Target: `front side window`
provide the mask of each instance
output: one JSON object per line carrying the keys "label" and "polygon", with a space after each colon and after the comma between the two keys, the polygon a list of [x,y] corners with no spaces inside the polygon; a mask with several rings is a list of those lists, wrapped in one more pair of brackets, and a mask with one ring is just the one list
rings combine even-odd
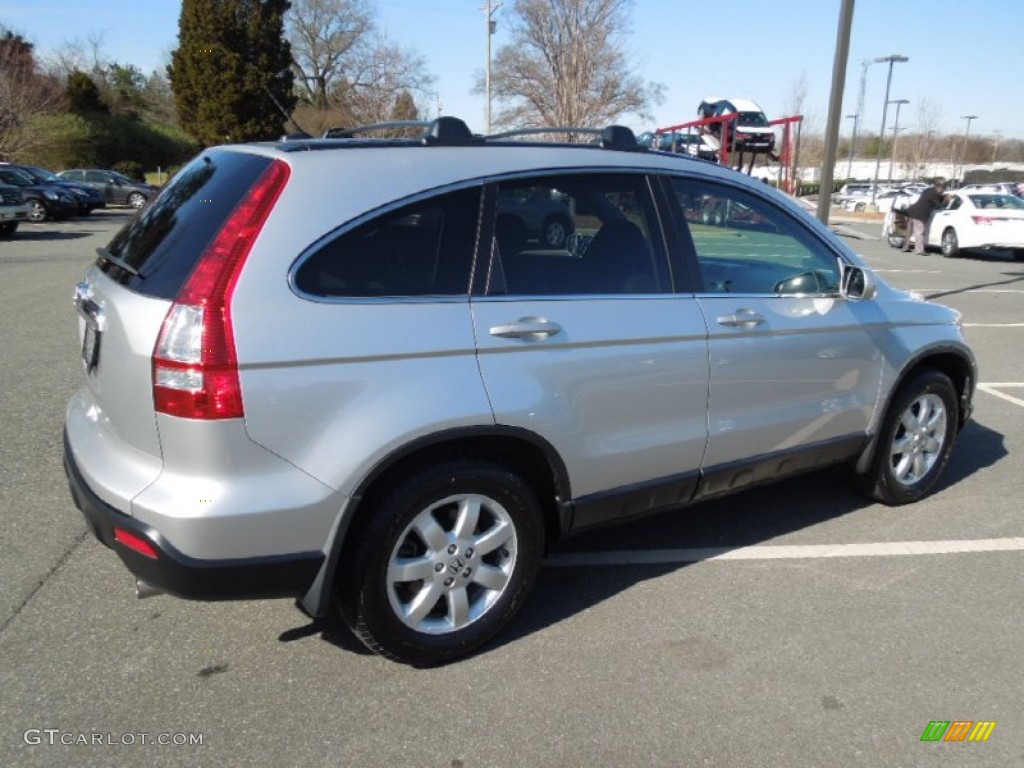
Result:
{"label": "front side window", "polygon": [[447,193],[393,210],[330,239],[320,245],[295,269],[294,284],[296,289],[305,294],[321,297],[394,297],[467,295],[479,216],[480,190],[476,188]]}
{"label": "front side window", "polygon": [[700,292],[707,294],[744,294],[767,295],[832,294],[838,291],[840,272],[836,257],[792,219],[767,202],[736,188],[682,179],[672,181],[677,203],[693,243],[702,284]]}
{"label": "front side window", "polygon": [[65,171],[61,176],[64,180],[71,181],[83,181],[84,177],[83,171],[79,170]]}
{"label": "front side window", "polygon": [[500,295],[576,295],[661,293],[670,290],[659,227],[645,177],[637,174],[574,174],[503,182],[498,185],[492,248],[493,260],[488,282],[488,293]]}

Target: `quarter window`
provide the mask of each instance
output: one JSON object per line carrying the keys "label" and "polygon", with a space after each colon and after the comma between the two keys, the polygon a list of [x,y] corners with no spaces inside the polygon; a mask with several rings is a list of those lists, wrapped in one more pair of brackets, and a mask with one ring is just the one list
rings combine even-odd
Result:
{"label": "quarter window", "polygon": [[331,239],[319,246],[298,268],[295,275],[295,286],[300,292],[323,297],[392,297],[468,295],[470,275],[479,215],[480,189],[470,189],[450,193],[412,204],[383,215]]}
{"label": "quarter window", "polygon": [[838,291],[840,273],[837,258],[823,246],[798,228],[790,218],[767,202],[740,190],[702,182],[674,178],[673,185],[676,200],[694,245],[702,286],[699,292],[707,294],[744,294],[767,295],[830,294]]}
{"label": "quarter window", "polygon": [[492,253],[493,258],[488,283],[489,295],[576,295],[661,293],[670,290],[658,225],[645,178],[637,175],[578,174],[503,182],[498,185]]}

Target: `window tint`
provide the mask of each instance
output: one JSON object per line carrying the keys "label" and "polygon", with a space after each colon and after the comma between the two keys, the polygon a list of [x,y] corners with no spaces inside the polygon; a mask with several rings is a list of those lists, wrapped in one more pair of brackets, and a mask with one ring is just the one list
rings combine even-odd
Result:
{"label": "window tint", "polygon": [[580,174],[499,183],[492,250],[494,257],[488,288],[489,294],[534,295],[643,294],[669,291],[657,221],[644,177],[632,175]]}
{"label": "window tint", "polygon": [[140,273],[135,275],[102,258],[98,262],[103,270],[115,280],[144,294],[164,298],[174,298],[208,244],[234,208],[271,161],[266,158],[246,153],[210,151],[193,160],[168,183],[153,203],[125,225],[113,238],[107,250]]}
{"label": "window tint", "polygon": [[297,269],[294,280],[295,288],[304,293],[323,297],[434,296],[467,295],[479,215],[480,192],[478,188],[445,194],[392,211],[344,233],[319,246]]}
{"label": "window tint", "polygon": [[99,171],[86,171],[86,181],[97,183],[107,183],[113,180],[110,175]]}
{"label": "window tint", "polygon": [[735,293],[780,295],[834,293],[838,290],[840,275],[836,257],[791,219],[769,203],[741,190],[701,182],[673,179],[673,185],[677,201],[693,242],[703,285],[701,292],[713,294]]}
{"label": "window tint", "polygon": [[61,174],[61,178],[70,181],[83,181],[84,175],[83,171],[77,170],[67,171]]}

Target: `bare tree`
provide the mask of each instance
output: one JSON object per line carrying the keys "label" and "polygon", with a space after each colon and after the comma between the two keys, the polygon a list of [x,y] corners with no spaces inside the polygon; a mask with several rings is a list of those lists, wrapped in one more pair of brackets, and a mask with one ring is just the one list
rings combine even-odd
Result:
{"label": "bare tree", "polygon": [[387,120],[400,93],[422,93],[434,80],[427,72],[424,61],[417,53],[390,40],[377,28],[373,9],[367,0],[293,0],[287,23],[299,91],[307,106],[297,109],[297,118],[306,129],[317,131],[331,125],[349,125]]}
{"label": "bare tree", "polygon": [[41,73],[38,69],[31,44],[20,35],[0,27],[0,159],[7,160],[34,147],[39,139],[38,133],[30,128],[33,118],[56,111],[59,107],[63,98],[61,89],[53,79]]}
{"label": "bare tree", "polygon": [[651,104],[660,102],[664,86],[656,83],[647,83],[631,71],[627,62],[624,39],[628,31],[627,12],[630,0],[515,0],[510,14],[512,42],[497,51],[491,73],[492,97],[506,106],[498,112],[494,123],[509,127],[573,126],[598,127],[610,124],[624,114],[631,113],[646,117]]}
{"label": "bare tree", "polygon": [[917,136],[904,144],[909,150],[909,161],[915,173],[923,169],[927,161],[936,159],[935,154],[939,152],[941,147],[941,140],[939,134],[939,126],[941,122],[942,112],[941,106],[928,98],[923,98],[918,103],[916,109],[916,128]]}
{"label": "bare tree", "polygon": [[293,0],[287,26],[297,78],[297,85],[305,99],[319,109],[328,109],[328,94],[338,80],[345,77],[346,71],[357,56],[360,45],[374,26],[372,11],[366,0]]}

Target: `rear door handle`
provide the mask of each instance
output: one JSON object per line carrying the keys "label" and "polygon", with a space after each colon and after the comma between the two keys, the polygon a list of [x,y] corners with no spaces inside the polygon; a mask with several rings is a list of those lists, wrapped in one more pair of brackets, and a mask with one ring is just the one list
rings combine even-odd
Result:
{"label": "rear door handle", "polygon": [[748,328],[753,328],[765,322],[765,318],[752,310],[746,309],[739,309],[735,313],[718,317],[717,321],[719,325],[730,327]]}
{"label": "rear door handle", "polygon": [[535,317],[524,317],[514,322],[491,327],[489,332],[493,336],[504,338],[520,338],[534,340],[543,340],[557,334],[562,330],[560,326],[543,318]]}

